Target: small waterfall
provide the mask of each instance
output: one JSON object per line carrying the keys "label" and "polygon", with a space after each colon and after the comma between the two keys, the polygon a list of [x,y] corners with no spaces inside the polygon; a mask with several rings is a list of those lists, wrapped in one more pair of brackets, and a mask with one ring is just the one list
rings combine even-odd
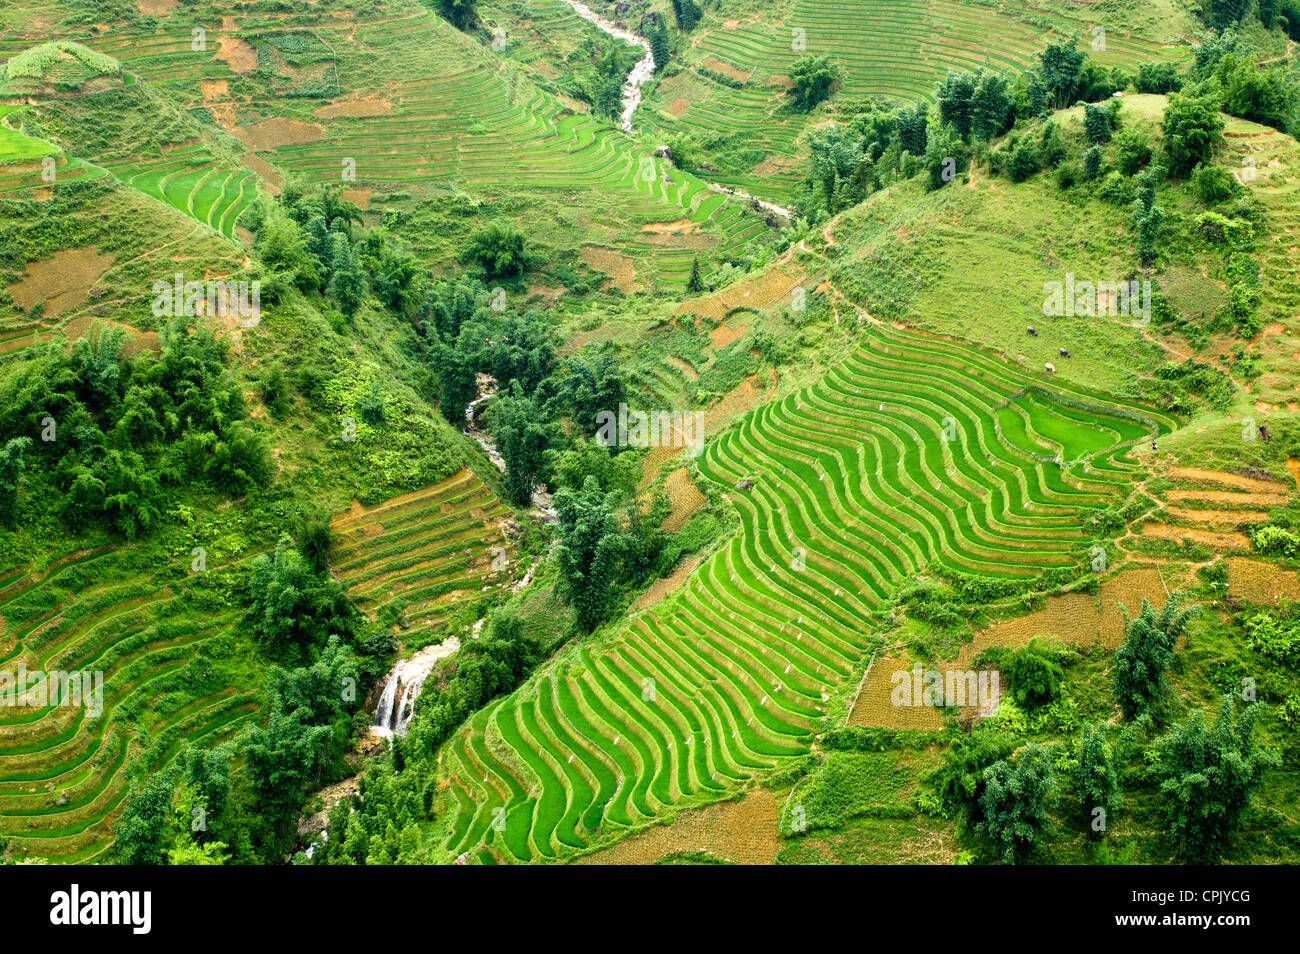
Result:
{"label": "small waterfall", "polygon": [[400,676],[400,671],[396,666],[389,677],[376,709],[374,724],[377,727],[391,728],[392,713]]}
{"label": "small waterfall", "polygon": [[441,643],[421,649],[408,658],[397,662],[389,675],[375,712],[371,733],[379,736],[404,735],[414,715],[415,703],[424,683],[438,660],[449,657],[459,649],[460,643],[456,637],[449,637]]}

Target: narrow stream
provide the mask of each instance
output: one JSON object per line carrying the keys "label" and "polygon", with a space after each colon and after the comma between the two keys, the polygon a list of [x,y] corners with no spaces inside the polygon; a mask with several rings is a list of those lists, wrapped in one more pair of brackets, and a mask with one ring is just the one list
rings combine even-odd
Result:
{"label": "narrow stream", "polygon": [[[398,660],[390,671],[375,711],[371,733],[378,736],[404,735],[414,714],[415,700],[437,661],[453,654],[460,648],[460,640],[453,636],[438,644],[421,649],[408,658]],[[506,466],[492,436],[478,427],[477,418],[478,408],[498,395],[497,382],[491,375],[480,373],[477,377],[478,395],[466,406],[467,433],[479,444],[493,465],[504,473]],[[551,495],[542,491],[534,491],[531,503],[547,523],[558,522],[558,517],[552,505]],[[534,563],[528,569],[524,577],[512,585],[511,590],[516,592],[531,583],[535,568]],[[479,619],[473,626],[470,638],[478,638],[486,619]]]}
{"label": "narrow stream", "polygon": [[623,109],[621,115],[621,128],[630,134],[633,130],[632,118],[641,101],[641,88],[655,73],[655,62],[648,40],[621,28],[598,14],[577,0],[566,0],[579,16],[591,22],[607,34],[643,49],[646,55],[633,66],[623,87],[622,94]]}
{"label": "narrow stream", "polygon": [[[478,427],[477,420],[478,407],[497,396],[497,381],[489,374],[479,373],[477,377],[478,396],[466,406],[466,414],[467,424],[466,433],[479,444],[490,461],[504,474],[506,468],[506,464],[497,447],[493,437]],[[531,503],[534,509],[538,511],[545,522],[554,523],[559,520],[553,506],[551,494],[540,490],[533,491]]]}

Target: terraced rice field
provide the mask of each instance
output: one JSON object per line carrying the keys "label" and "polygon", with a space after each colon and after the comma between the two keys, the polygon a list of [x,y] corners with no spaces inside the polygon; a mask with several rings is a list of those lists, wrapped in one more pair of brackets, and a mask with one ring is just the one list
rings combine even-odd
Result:
{"label": "terraced rice field", "polygon": [[[924,568],[1019,578],[1083,560],[1081,514],[1112,502],[1135,474],[1124,447],[1174,423],[1079,390],[1040,395],[1042,407],[1014,403],[1026,384],[1010,366],[967,346],[873,325],[865,334],[866,346],[813,387],[757,409],[711,443],[700,462],[701,473],[724,489],[741,516],[742,531],[695,571],[683,588],[601,639],[572,647],[517,693],[483,709],[445,746],[441,758],[452,807],[447,842],[454,854],[492,852],[504,859],[549,860],[573,854],[684,805],[715,801],[786,758],[806,753],[822,725],[831,691],[846,684],[865,660],[874,615],[902,580]],[[1028,436],[1060,452],[1048,433],[1084,445],[1102,430],[1110,443],[1067,467],[1037,459],[1001,438],[995,411],[1012,406]]]}
{"label": "terraced rice field", "polygon": [[137,158],[104,162],[103,166],[125,184],[162,201],[229,238],[234,238],[237,218],[257,198],[259,178],[247,169],[215,163],[211,151],[196,142],[152,159]]}
{"label": "terraced rice field", "polygon": [[38,163],[25,162],[0,165],[0,199],[16,199],[30,197],[34,191],[52,190],[62,184],[85,179],[93,179],[105,175],[104,170],[78,159],[68,159],[61,157],[55,168],[55,179],[49,182],[43,175],[43,167]]}
{"label": "terraced rice field", "polygon": [[[845,69],[840,99],[882,96],[908,100],[932,100],[934,88],[950,69],[1015,71],[1030,65],[1047,43],[1072,37],[1102,65],[1134,67],[1143,60],[1178,60],[1186,53],[1110,30],[1103,50],[1092,51],[1092,21],[1027,10],[1037,21],[1052,23],[1050,31],[1015,18],[1015,13],[957,0],[798,0],[786,21],[729,21],[702,34],[686,56],[692,69],[661,84],[644,116],[648,125],[662,132],[687,131],[703,142],[721,136],[735,136],[748,148],[763,152],[764,162],[747,173],[712,177],[775,201],[790,198],[799,180],[796,141],[803,128],[803,118],[784,110],[772,91],[785,87],[790,67],[804,54],[828,54]],[[710,77],[708,71],[745,82],[739,89]]]}
{"label": "terraced rice field", "polygon": [[472,471],[465,469],[447,480],[415,492],[398,496],[370,509],[357,506],[333,519],[334,546],[331,567],[360,607],[374,618],[392,620],[393,628],[407,645],[419,645],[421,637],[434,635],[462,603],[480,598],[483,590],[502,584],[508,577],[507,571],[493,572],[494,555],[511,560],[510,550],[499,526],[511,512]]}
{"label": "terraced rice field", "polygon": [[1300,344],[1300,207],[1300,151],[1294,139],[1275,130],[1238,119],[1229,119],[1224,132],[1229,154],[1224,162],[1266,209],[1263,233],[1254,254],[1260,265],[1262,311],[1266,324],[1258,343],[1263,373],[1253,389],[1258,400],[1286,405],[1296,399],[1291,374]]}
{"label": "terraced rice field", "polygon": [[[635,234],[646,224],[689,218],[714,236],[719,254],[733,253],[766,229],[762,219],[738,201],[709,190],[703,181],[678,171],[626,137],[608,121],[570,110],[554,97],[502,70],[487,52],[455,64],[434,64],[421,78],[398,81],[384,91],[394,106],[391,114],[360,119],[335,118],[320,141],[282,146],[276,151],[275,162],[309,182],[338,181],[343,156],[355,161],[357,185],[381,190],[441,183],[490,190],[504,188],[599,194],[604,205]],[[685,283],[694,251],[636,238],[619,242],[618,250],[648,264],[662,282]],[[399,24],[366,25],[356,31],[365,42],[399,56],[408,45],[416,57],[442,24],[403,21]]]}
{"label": "terraced rice field", "polygon": [[187,743],[211,746],[233,735],[256,713],[261,693],[247,676],[231,674],[232,632],[242,614],[226,607],[209,591],[182,585],[160,586],[114,568],[115,551],[105,548],[71,554],[38,571],[13,570],[0,576],[0,664],[11,675],[23,664],[28,671],[95,671],[103,673],[103,711],[97,716],[82,705],[0,706],[0,832],[10,839],[16,854],[70,863],[100,859],[111,842],[111,823],[127,793],[127,761],[141,756],[151,770],[164,766]]}
{"label": "terraced rice field", "polygon": [[[516,70],[502,70],[499,54],[459,39],[454,30],[430,10],[421,10],[352,24],[315,24],[316,35],[337,46],[383,51],[384,68],[407,64],[391,75],[369,75],[375,64],[342,70],[341,79],[355,93],[367,91],[391,103],[392,113],[350,117],[345,109],[323,121],[319,139],[251,147],[309,183],[341,183],[344,160],[356,165],[349,186],[379,191],[452,185],[478,192],[506,189],[587,196],[600,211],[600,226],[613,222],[626,237],[617,239],[617,251],[636,260],[641,285],[651,276],[670,285],[685,284],[698,248],[706,245],[719,255],[734,255],[768,229],[761,216],[743,202],[710,190],[706,183],[654,157],[652,147],[632,141],[611,122],[569,109],[560,99],[536,87]],[[258,177],[234,161],[216,160],[202,144],[192,143],[156,156],[117,157],[98,163],[125,182],[233,238],[238,215],[257,197]],[[237,23],[209,27],[204,51],[192,51],[189,31],[168,28],[154,35],[112,34],[83,38],[91,47],[118,58],[129,73],[149,82],[191,91],[199,104],[199,82],[236,79],[237,74],[222,56],[223,44],[237,40]],[[707,233],[688,244],[641,234],[642,226],[686,218]],[[301,29],[292,17],[282,18],[280,32]],[[26,42],[0,44],[0,55],[23,48]]]}
{"label": "terraced rice field", "polygon": [[[58,170],[56,181],[103,175],[105,170],[149,196],[160,200],[233,239],[238,215],[257,197],[258,177],[242,167],[217,159],[208,147],[193,143],[155,156],[74,159]],[[219,49],[222,33],[214,30],[210,49],[194,51],[188,28],[183,32],[145,36],[112,34],[87,39],[88,45],[120,59],[132,73],[128,78],[131,84],[141,77],[155,83],[196,82],[200,79],[231,76],[229,66],[213,57]],[[0,195],[50,185],[40,177],[40,167],[0,177]],[[30,46],[29,41],[7,40],[0,44],[0,57]]]}

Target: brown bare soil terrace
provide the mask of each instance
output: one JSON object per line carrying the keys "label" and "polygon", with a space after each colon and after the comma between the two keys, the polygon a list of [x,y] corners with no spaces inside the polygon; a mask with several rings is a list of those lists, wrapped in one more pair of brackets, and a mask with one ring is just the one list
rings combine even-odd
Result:
{"label": "brown bare soil terrace", "polygon": [[[1121,605],[1133,616],[1140,611],[1143,598],[1160,608],[1167,599],[1166,585],[1157,567],[1147,566],[1124,569],[1102,582],[1096,595],[1080,592],[1048,596],[1042,609],[1015,618],[996,622],[975,634],[971,642],[963,646],[955,659],[927,664],[926,669],[969,671],[979,654],[991,646],[1019,647],[1038,636],[1057,639],[1070,645],[1115,648],[1123,641],[1125,618]],[[927,706],[894,706],[891,697],[894,673],[910,669],[916,662],[904,650],[876,659],[850,714],[847,724],[912,729],[933,729],[942,728],[941,710]]]}

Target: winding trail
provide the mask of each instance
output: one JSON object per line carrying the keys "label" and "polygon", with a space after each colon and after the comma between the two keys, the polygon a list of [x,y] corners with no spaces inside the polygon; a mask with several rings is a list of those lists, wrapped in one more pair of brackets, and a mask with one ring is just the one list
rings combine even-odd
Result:
{"label": "winding trail", "polygon": [[[625,29],[596,13],[579,0],[564,0],[577,15],[589,21],[607,34],[644,50],[646,55],[633,66],[622,88],[622,99],[623,107],[620,117],[620,125],[624,132],[633,133],[632,118],[642,99],[642,86],[655,75],[655,61],[648,40]],[[709,188],[713,191],[751,201],[765,210],[789,220],[793,219],[792,213],[787,209],[754,196],[713,182],[707,182]]]}

